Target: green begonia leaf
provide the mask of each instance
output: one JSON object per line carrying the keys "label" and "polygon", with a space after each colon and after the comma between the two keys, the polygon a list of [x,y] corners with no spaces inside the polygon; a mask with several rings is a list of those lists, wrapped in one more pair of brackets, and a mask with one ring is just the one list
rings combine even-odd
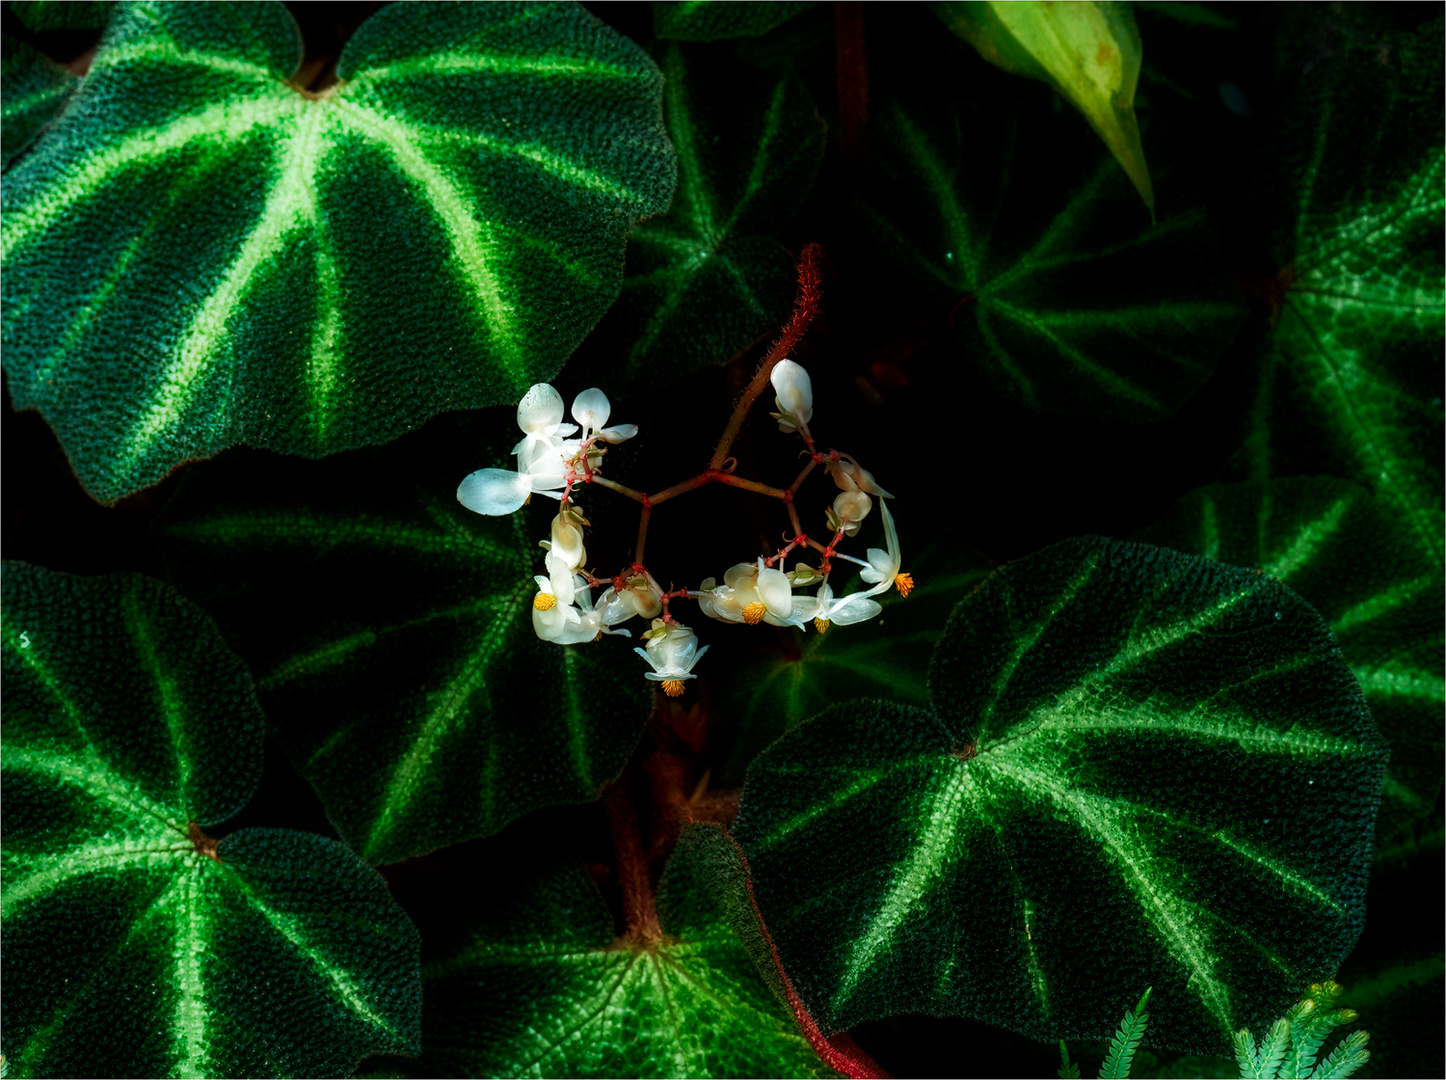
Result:
{"label": "green begonia leaf", "polygon": [[1357,685],[1316,613],[1283,585],[1253,572],[1157,548],[1087,538],[1067,541],[1003,568],[955,608],[931,665],[931,710],[880,701],[834,707],[786,735],[751,765],[734,834],[750,859],[758,904],[797,991],[826,1031],[901,1011],[964,1015],[1040,1038],[1108,1038],[1148,985],[1152,1044],[1219,1053],[1236,1027],[1261,1025],[1337,966],[1360,932],[1374,818],[1386,755]]}
{"label": "green begonia leaf", "polygon": [[917,583],[906,599],[893,589],[875,598],[884,609],[876,618],[848,626],[832,626],[821,635],[811,625],[806,632],[789,632],[790,650],[776,645],[761,647],[747,655],[735,676],[729,679],[723,706],[717,710],[717,727],[723,734],[734,728],[732,752],[719,776],[724,782],[741,780],[749,761],[772,741],[830,705],[856,698],[881,697],[916,705],[928,705],[927,669],[935,645],[955,604],[991,572],[982,560],[970,565],[953,546],[933,548],[917,561],[907,560],[903,567]]}
{"label": "green begonia leaf", "polygon": [[164,550],[173,575],[216,617],[228,639],[253,668],[274,733],[315,789],[341,835],[368,861],[382,864],[497,831],[514,818],[541,806],[592,801],[624,765],[642,729],[653,695],[625,638],[565,647],[539,640],[533,628],[531,605],[556,502],[540,498],[510,517],[490,518],[471,513],[456,502],[456,485],[472,468],[503,462],[478,458],[468,439],[456,438],[417,465],[371,450],[315,464],[281,460],[217,462],[186,483],[162,520]]}
{"label": "green begonia leaf", "polygon": [[[1271,189],[1283,203],[1275,211],[1278,262],[1282,267],[1274,347],[1264,360],[1254,412],[1254,429],[1241,457],[1246,476],[1253,478],[1330,472],[1368,485],[1409,526],[1412,548],[1439,569],[1443,562],[1441,364],[1446,298],[1441,239],[1445,220],[1441,22],[1439,18],[1402,42],[1339,42],[1340,53],[1309,68],[1297,84],[1287,119],[1272,141],[1279,151]],[[1303,9],[1289,38],[1313,42],[1321,31]]]}
{"label": "green begonia leaf", "polygon": [[10,164],[54,118],[79,84],[79,79],[26,44],[5,34],[0,40],[0,47],[3,51],[3,66],[0,70],[0,77],[3,81],[3,102],[0,106],[0,141],[2,145],[0,167],[8,168]]}
{"label": "green begonia leaf", "polygon": [[302,57],[298,28],[281,4],[132,4],[121,6],[81,90],[42,145],[11,171],[5,191],[4,359],[18,408],[39,408],[55,429],[87,491],[106,502],[153,483],[184,461],[242,442],[310,456],[387,441],[441,411],[511,401],[554,372],[618,294],[626,235],[639,218],[667,209],[676,166],[661,120],[661,76],[640,49],[573,4],[390,4],[368,20],[345,46],[334,87],[312,95],[288,84]]}
{"label": "green begonia leaf", "polygon": [[101,29],[106,25],[116,6],[115,0],[9,0],[8,5],[26,27],[33,31],[50,30]]}
{"label": "green begonia leaf", "polygon": [[777,331],[791,310],[797,274],[792,256],[772,234],[788,221],[812,187],[824,147],[824,126],[806,89],[795,75],[741,67],[713,50],[663,44],[658,58],[665,77],[665,120],[679,160],[678,190],[669,214],[642,224],[630,237],[622,295],[589,344],[599,356],[587,366],[610,391],[620,393],[644,380],[683,375],[708,363],[723,363],[764,335]]}
{"label": "green begonia leaf", "polygon": [[962,0],[934,0],[930,6],[953,32],[976,48],[984,59],[1009,72],[1041,80],[1058,90],[1084,116],[1128,175],[1148,208],[1154,208],[1154,198],[1133,105],[1142,57],[1140,36],[1128,4],[1111,2],[1041,3],[966,2]]}
{"label": "green begonia leaf", "polygon": [[711,41],[742,37],[756,37],[766,33],[813,5],[812,0],[783,0],[767,3],[744,3],[721,0],[681,0],[681,2],[655,2],[653,6],[655,34],[660,38],[694,41]]}
{"label": "green begonia leaf", "polygon": [[[1025,111],[985,97],[968,107],[926,109],[895,101],[878,110],[879,146],[873,153],[865,213],[879,244],[887,302],[947,309],[958,348],[1000,392],[1037,411],[1085,413],[1106,419],[1146,422],[1171,414],[1209,374],[1233,338],[1245,310],[1215,248],[1212,227],[1202,208],[1177,206],[1178,172],[1162,171],[1159,223],[1151,226],[1118,166],[1069,118],[1037,109]],[[1050,177],[1047,183],[1013,184],[1013,176]]]}
{"label": "green begonia leaf", "polygon": [[1441,789],[1446,666],[1443,662],[1442,597],[1446,586],[1439,572],[1413,554],[1409,527],[1356,483],[1330,478],[1292,479],[1207,487],[1191,493],[1138,539],[1258,570],[1287,584],[1322,615],[1362,687],[1373,718],[1391,749],[1377,833],[1384,844],[1431,810]]}
{"label": "green begonia leaf", "polygon": [[708,877],[707,854],[686,831],[660,882],[657,908],[665,939],[649,946],[616,939],[607,905],[581,869],[571,865],[532,871],[524,885],[479,896],[477,917],[460,940],[429,944],[424,973],[426,1001],[421,1075],[611,1077],[832,1076],[759,975]]}
{"label": "green begonia leaf", "polygon": [[3,665],[6,693],[3,757],[5,796],[4,887],[0,899],[6,934],[4,1053],[13,1075],[298,1076],[343,1074],[368,1052],[416,1053],[420,1034],[420,937],[378,876],[335,840],[283,830],[248,828],[211,842],[200,829],[239,811],[260,779],[264,722],[250,677],[203,613],[160,583],[132,575],[85,580],[10,562],[4,568]]}

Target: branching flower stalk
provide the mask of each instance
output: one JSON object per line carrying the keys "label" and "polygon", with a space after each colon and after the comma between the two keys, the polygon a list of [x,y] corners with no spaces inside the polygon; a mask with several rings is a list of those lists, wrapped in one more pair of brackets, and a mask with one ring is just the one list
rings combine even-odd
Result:
{"label": "branching flower stalk", "polygon": [[[607,426],[612,407],[602,389],[584,390],[572,404],[573,423],[564,423],[562,395],[547,383],[533,386],[518,405],[517,420],[524,437],[513,448],[518,470],[484,469],[468,475],[458,487],[458,499],[465,507],[488,516],[514,513],[536,493],[560,501],[545,548],[545,574],[535,575],[538,591],[532,601],[533,628],[540,638],[560,644],[576,644],[630,631],[614,628],[636,616],[652,621],[637,652],[651,668],[644,677],[661,683],[667,696],[678,697],[708,647],[669,610],[674,600],[694,600],[704,614],[721,623],[806,627],[811,620],[818,632],[870,619],[883,609],[874,597],[894,586],[906,597],[914,585],[911,575],[902,572],[899,538],[885,500],[893,498],[852,455],[834,449],[819,451],[808,424],[813,418],[813,394],[808,371],[787,356],[808,329],[821,300],[818,245],[808,245],[800,259],[799,286],[793,314],[733,410],[707,467],[691,478],[649,495],[602,475],[607,447],[636,436],[637,425]],[[725,571],[721,585],[711,576],[694,588],[662,589],[644,562],[650,516],[657,505],[716,482],[782,501],[789,515],[793,536],[774,553],[762,553]],[[768,385],[776,392],[773,416],[783,434],[797,433],[805,442],[807,462],[789,487],[779,488],[734,475],[736,460],[729,455],[748,413]],[[573,497],[575,488],[595,484],[638,502],[642,508],[632,562],[609,579],[589,572],[583,529],[589,524]],[[840,490],[824,514],[829,538],[823,542],[806,534],[795,500],[804,482],[820,464]],[[856,536],[878,497],[886,548],[871,548],[863,560],[837,551],[843,540]],[[830,580],[837,560],[858,564],[866,588],[837,598]],[[798,561],[791,572],[783,569],[786,557],[802,547],[821,554],[817,566]],[[816,587],[816,593],[795,596],[794,590]],[[606,589],[594,604],[591,589]]]}

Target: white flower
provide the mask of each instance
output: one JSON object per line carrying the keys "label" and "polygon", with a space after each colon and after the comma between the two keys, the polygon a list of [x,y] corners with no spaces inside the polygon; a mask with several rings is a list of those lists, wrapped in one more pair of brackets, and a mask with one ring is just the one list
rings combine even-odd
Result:
{"label": "white flower", "polygon": [[832,463],[829,471],[837,486],[845,491],[862,491],[885,498],[894,497],[879,486],[869,471],[846,459],[840,459]]}
{"label": "white flower", "polygon": [[810,377],[802,366],[791,360],[785,359],[778,362],[770,373],[770,380],[777,394],[774,404],[779,411],[770,415],[779,420],[779,431],[790,432],[811,420],[813,415],[813,398]]}
{"label": "white flower", "polygon": [[573,504],[562,509],[551,524],[549,550],[573,570],[579,569],[586,560],[586,550],[581,526],[586,523],[577,505]]}
{"label": "white flower", "polygon": [[802,627],[806,619],[812,616],[815,600],[792,597],[792,584],[785,573],[780,570],[766,568],[760,556],[755,564],[745,563],[736,565],[726,572],[724,586],[710,586],[711,579],[705,581],[698,602],[704,613],[719,620],[754,625],[763,622],[778,626],[790,625]]}
{"label": "white flower", "polygon": [[881,604],[869,598],[868,593],[855,593],[835,600],[831,588],[826,581],[818,591],[816,598],[815,625],[820,633],[826,632],[830,624],[847,625],[867,620],[879,614],[882,610]]}
{"label": "white flower", "polygon": [[572,606],[580,579],[575,578],[571,567],[550,552],[546,560],[548,575],[534,577],[539,590],[533,600],[532,615],[534,630],[542,640],[557,641],[580,622],[580,612]]}
{"label": "white flower", "polygon": [[511,452],[518,455],[522,471],[527,471],[539,452],[533,448],[550,448],[562,442],[564,438],[577,430],[576,425],[563,423],[563,400],[559,392],[549,384],[535,384],[523,397],[517,406],[517,422],[525,437]]}
{"label": "white flower", "polygon": [[612,630],[605,620],[606,602],[611,598],[612,588],[604,593],[598,606],[593,607],[590,588],[580,587],[576,592],[578,617],[575,623],[570,620],[559,636],[553,639],[558,644],[576,644],[592,641],[602,634],[615,634],[631,637],[629,630]]}
{"label": "white flower", "polygon": [[901,557],[898,535],[887,503],[880,503],[884,526],[887,551],[871,547],[867,553],[868,564],[859,574],[865,582],[876,583],[861,596],[872,596],[887,591],[891,585],[896,586],[901,594],[906,597],[915,585],[910,574],[900,573]]}
{"label": "white flower", "polygon": [[635,648],[635,652],[644,658],[655,670],[645,673],[646,679],[663,682],[663,689],[668,696],[676,697],[683,693],[683,680],[695,678],[691,671],[695,664],[708,651],[709,645],[699,649],[695,633],[690,628],[676,623],[660,627],[660,621],[655,623],[646,648]]}
{"label": "white flower", "polygon": [[661,612],[661,601],[656,591],[646,577],[639,575],[626,580],[624,589],[613,593],[602,605],[606,610],[604,621],[610,626],[638,615],[651,620]]}
{"label": "white flower", "polygon": [[578,395],[572,406],[572,416],[583,428],[582,439],[596,438],[609,443],[617,443],[635,436],[638,431],[637,425],[630,424],[609,428],[605,427],[610,413],[610,403],[602,389],[592,388]]}
{"label": "white flower", "polygon": [[864,518],[871,512],[872,500],[868,494],[856,490],[841,492],[835,499],[832,507],[826,514],[827,526],[835,532],[842,530],[845,535],[851,536],[856,535]]}

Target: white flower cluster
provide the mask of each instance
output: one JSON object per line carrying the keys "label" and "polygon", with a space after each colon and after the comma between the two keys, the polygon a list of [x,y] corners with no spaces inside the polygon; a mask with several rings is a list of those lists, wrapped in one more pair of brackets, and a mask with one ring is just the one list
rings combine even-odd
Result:
{"label": "white flower cluster", "polygon": [[[666,694],[677,697],[708,646],[699,648],[696,633],[664,611],[668,596],[694,598],[707,616],[729,623],[805,627],[811,619],[821,634],[832,624],[847,625],[875,617],[883,608],[873,597],[895,586],[907,597],[913,578],[902,572],[898,535],[886,503],[880,502],[886,547],[868,549],[866,561],[833,552],[831,557],[862,565],[861,579],[872,587],[836,599],[827,574],[800,561],[791,572],[769,567],[763,557],[731,567],[720,585],[709,577],[698,591],[663,594],[648,572],[638,565],[616,577],[594,605],[591,589],[604,583],[583,570],[587,557],[582,528],[589,524],[569,497],[573,486],[601,472],[603,450],[598,443],[618,443],[637,434],[637,425],[606,426],[611,407],[605,394],[596,388],[582,392],[572,404],[573,424],[564,423],[562,396],[548,384],[531,387],[516,409],[523,438],[514,448],[518,470],[482,469],[467,476],[457,490],[458,499],[465,507],[488,516],[513,513],[533,494],[543,494],[563,502],[545,541],[547,574],[535,576],[538,591],[532,602],[533,629],[541,639],[562,644],[583,643],[607,634],[629,634],[613,627],[637,615],[653,622],[643,636],[647,646],[634,649],[653,668],[645,677],[661,683]],[[873,497],[893,497],[851,458],[830,452],[824,465],[840,490],[825,518],[833,536],[854,536],[873,507]],[[780,431],[799,431],[812,442],[806,426],[813,416],[812,387],[806,370],[785,358],[771,372]],[[794,589],[820,584],[815,595],[794,596]]]}

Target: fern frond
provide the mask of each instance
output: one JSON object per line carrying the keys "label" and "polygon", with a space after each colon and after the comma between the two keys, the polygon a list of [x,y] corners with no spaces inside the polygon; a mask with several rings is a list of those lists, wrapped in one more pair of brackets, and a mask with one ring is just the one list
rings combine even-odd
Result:
{"label": "fern frond", "polygon": [[1275,1021],[1262,1041],[1258,1053],[1259,1070],[1255,1075],[1270,1080],[1287,1075],[1280,1071],[1282,1064],[1291,1048],[1291,1019],[1283,1018]]}
{"label": "fern frond", "polygon": [[1366,1031],[1357,1031],[1348,1035],[1319,1066],[1312,1075],[1312,1080],[1344,1080],[1354,1074],[1370,1057],[1370,1052],[1364,1048],[1370,1036]]}
{"label": "fern frond", "polygon": [[1058,1076],[1063,1080],[1077,1080],[1080,1076],[1078,1065],[1071,1063],[1064,1040],[1062,1038],[1059,1042],[1061,1058],[1061,1067],[1058,1071]]}
{"label": "fern frond", "polygon": [[1328,982],[1311,986],[1309,998],[1290,1012],[1292,1049],[1286,1061],[1286,1070],[1280,1075],[1303,1080],[1310,1078],[1321,1046],[1335,1028],[1355,1020],[1357,1015],[1351,1010],[1334,1010],[1329,1007],[1343,991],[1337,983]]}
{"label": "fern frond", "polygon": [[1103,1080],[1122,1080],[1129,1077],[1131,1064],[1143,1036],[1148,1020],[1146,1007],[1150,993],[1149,987],[1133,1010],[1127,1012],[1103,1062],[1099,1076]]}
{"label": "fern frond", "polygon": [[1261,1069],[1260,1052],[1254,1039],[1247,1030],[1242,1028],[1234,1033],[1232,1040],[1241,1080],[1260,1080],[1264,1075]]}

